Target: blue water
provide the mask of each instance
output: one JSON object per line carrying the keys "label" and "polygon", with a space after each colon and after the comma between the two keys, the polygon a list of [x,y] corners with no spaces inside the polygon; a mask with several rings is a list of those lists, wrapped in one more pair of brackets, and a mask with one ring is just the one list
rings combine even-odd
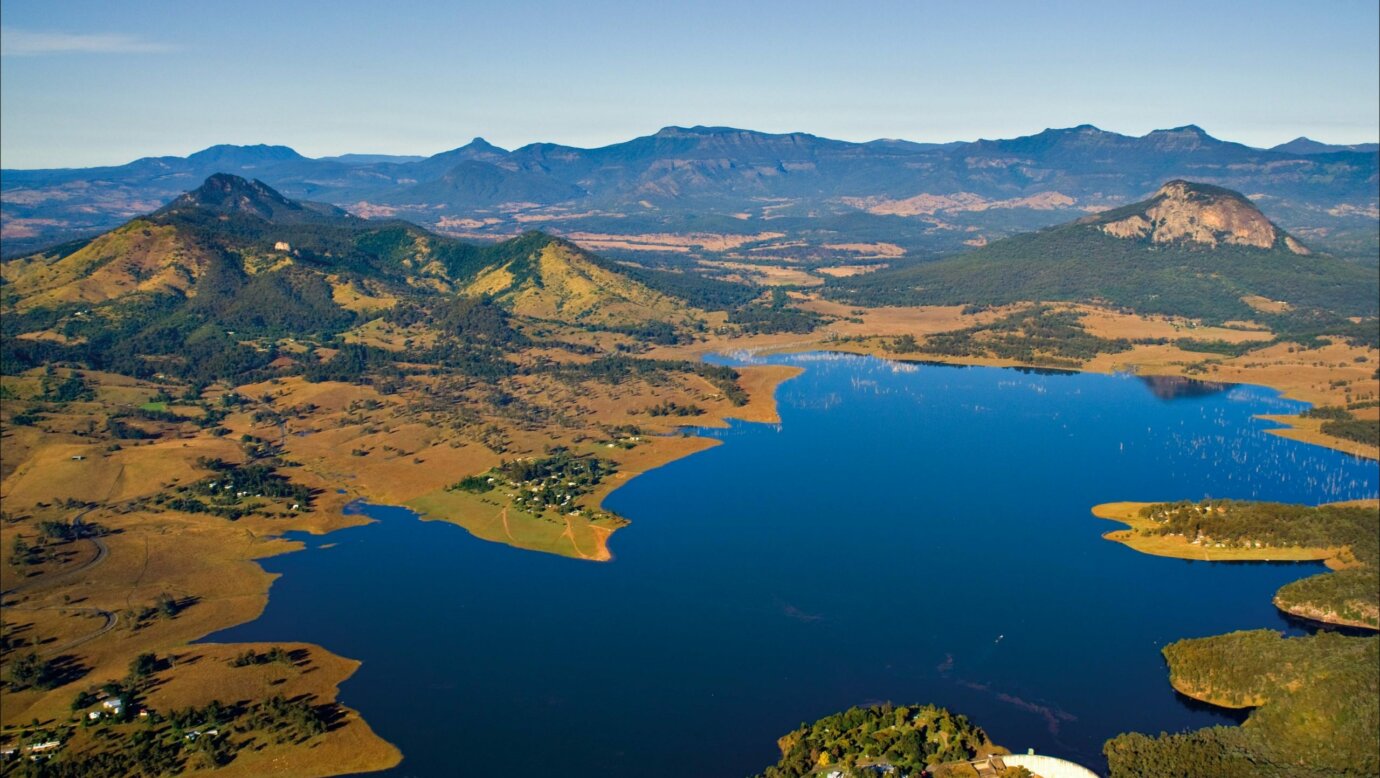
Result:
{"label": "blue water", "polygon": [[1263,387],[1148,384],[1134,377],[895,364],[870,358],[806,354],[770,359],[807,368],[778,391],[782,423],[704,431],[724,444],[636,478],[605,503],[634,522],[613,537],[614,562],[596,565],[480,542],[452,524],[419,521],[402,508],[359,506],[378,523],[307,540],[310,550],[264,561],[280,577],[260,620],[213,635],[214,641],[309,641],[364,662],[340,695],[406,756],[396,775],[743,776],[776,761],[775,739],[803,721],[870,701],[933,702],[967,714],[1007,747],[1062,755],[1100,768],[1102,741],[1122,731],[1172,731],[1234,721],[1226,713],[1179,698],[1169,686],[1160,648],[1180,638],[1262,627],[1298,632],[1269,602],[1279,585],[1323,570],[1319,564],[1204,563],[1149,557],[1099,538],[1115,526],[1090,516],[1089,507],[1102,501],[1229,497],[1314,502],[1376,495],[1377,464],[1270,435],[1257,415],[1301,408]]}

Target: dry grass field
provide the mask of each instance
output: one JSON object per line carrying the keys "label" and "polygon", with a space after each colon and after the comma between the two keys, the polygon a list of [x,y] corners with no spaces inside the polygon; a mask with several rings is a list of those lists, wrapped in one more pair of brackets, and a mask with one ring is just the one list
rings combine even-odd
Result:
{"label": "dry grass field", "polygon": [[1183,537],[1171,535],[1149,535],[1140,533],[1156,526],[1152,520],[1140,517],[1139,511],[1151,503],[1135,502],[1116,502],[1094,506],[1091,511],[1094,516],[1126,525],[1129,529],[1109,531],[1103,535],[1105,539],[1121,543],[1139,552],[1159,556],[1204,561],[1323,561],[1334,570],[1350,565],[1349,552],[1340,548],[1269,547],[1255,548],[1219,547],[1204,544],[1195,544]]}

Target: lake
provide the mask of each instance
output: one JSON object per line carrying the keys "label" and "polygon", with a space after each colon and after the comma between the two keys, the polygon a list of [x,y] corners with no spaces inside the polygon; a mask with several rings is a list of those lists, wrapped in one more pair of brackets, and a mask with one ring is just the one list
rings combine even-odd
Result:
{"label": "lake", "polygon": [[393,775],[745,776],[776,761],[775,739],[802,723],[856,704],[881,701],[935,703],[966,714],[1008,748],[1061,755],[1102,770],[1101,743],[1121,731],[1172,731],[1233,722],[1233,717],[1175,694],[1159,650],[1176,639],[1261,627],[1301,632],[1270,605],[1278,586],[1325,569],[1319,564],[1205,563],[1145,556],[1099,537],[1119,526],[1090,516],[1091,506],[1106,501],[1225,497],[1314,503],[1376,495],[1377,464],[1271,435],[1258,415],[1303,408],[1266,388],[1116,376],[895,363],[866,357],[803,353],[766,359],[807,369],[778,390],[781,425],[741,424],[705,432],[723,444],[637,477],[605,503],[633,523],[612,536],[613,562],[598,565],[481,542],[450,523],[420,521],[403,508],[357,505],[379,522],[305,540],[309,549],[263,561],[277,579],[262,618],[209,637],[213,641],[307,641],[364,662],[339,696],[406,756]]}

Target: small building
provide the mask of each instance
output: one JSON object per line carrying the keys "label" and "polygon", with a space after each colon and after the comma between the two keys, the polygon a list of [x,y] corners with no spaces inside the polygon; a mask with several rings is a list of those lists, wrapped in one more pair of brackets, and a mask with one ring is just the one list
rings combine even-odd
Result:
{"label": "small building", "polygon": [[61,745],[61,741],[53,740],[30,745],[26,749],[32,753],[43,753],[57,748]]}
{"label": "small building", "polygon": [[283,241],[276,241],[274,245],[274,250],[281,251],[291,251],[291,247],[289,242]]}

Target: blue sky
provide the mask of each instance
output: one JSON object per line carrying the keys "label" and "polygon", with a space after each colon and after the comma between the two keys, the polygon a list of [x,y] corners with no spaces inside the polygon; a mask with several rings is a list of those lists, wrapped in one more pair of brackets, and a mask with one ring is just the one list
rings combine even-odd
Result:
{"label": "blue sky", "polygon": [[5,168],[120,164],[144,155],[185,154],[215,143],[282,143],[312,156],[352,152],[431,154],[479,137],[509,148],[540,140],[590,147],[620,141],[673,124],[720,124],[770,131],[801,131],[850,140],[896,137],[926,141],[1007,137],[1085,123],[1133,135],[1194,122],[1221,138],[1268,146],[1302,135],[1335,143],[1375,141],[1380,133],[1380,5],[1373,0],[1329,0],[1323,3],[1243,2],[757,2],[633,3],[604,0],[565,3],[319,2],[74,2],[4,0],[0,65],[0,162]]}

